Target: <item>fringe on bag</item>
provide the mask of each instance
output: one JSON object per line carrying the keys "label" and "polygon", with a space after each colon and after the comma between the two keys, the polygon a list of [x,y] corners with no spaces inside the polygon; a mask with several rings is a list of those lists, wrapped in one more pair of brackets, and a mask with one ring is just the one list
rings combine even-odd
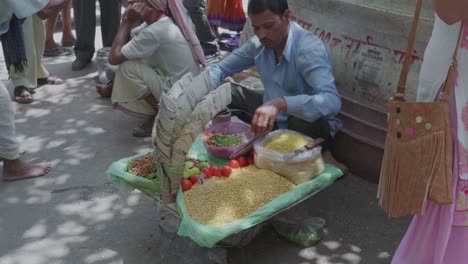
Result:
{"label": "fringe on bag", "polygon": [[[413,214],[423,214],[427,199],[432,198],[431,195],[440,196],[440,193],[446,193],[446,197],[441,198],[448,198],[447,203],[451,203],[450,189],[446,192],[447,188],[450,188],[451,184],[448,179],[447,173],[451,171],[446,169],[447,162],[445,152],[447,149],[447,138],[446,131],[439,131],[406,142],[402,142],[397,138],[390,136],[387,137],[386,147],[383,159],[383,164],[378,190],[378,196],[380,205],[387,213],[390,217],[400,217]],[[413,166],[418,163],[417,167]],[[440,192],[443,187],[444,191]]]}

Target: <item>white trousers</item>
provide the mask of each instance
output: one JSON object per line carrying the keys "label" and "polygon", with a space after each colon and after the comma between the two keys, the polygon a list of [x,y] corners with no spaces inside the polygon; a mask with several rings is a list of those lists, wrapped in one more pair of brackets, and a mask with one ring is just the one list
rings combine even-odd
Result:
{"label": "white trousers", "polygon": [[0,158],[12,160],[19,158],[19,154],[18,143],[16,139],[15,132],[15,125],[14,118],[15,120],[15,115],[12,102],[9,94],[5,86],[0,81]]}
{"label": "white trousers", "polygon": [[50,74],[45,68],[42,63],[43,54],[45,45],[45,28],[44,23],[36,14],[30,17],[27,17],[23,24],[24,38],[27,59],[28,65],[24,67],[24,72],[16,74],[14,66],[11,66],[10,73],[10,77],[15,87],[24,86],[27,88],[36,88],[38,78],[46,78]]}

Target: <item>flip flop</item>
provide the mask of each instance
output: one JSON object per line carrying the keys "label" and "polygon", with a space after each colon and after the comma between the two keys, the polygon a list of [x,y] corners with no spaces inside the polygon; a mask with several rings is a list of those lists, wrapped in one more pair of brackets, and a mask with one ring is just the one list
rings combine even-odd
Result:
{"label": "flip flop", "polygon": [[38,87],[45,85],[59,85],[64,83],[64,80],[61,79],[56,76],[52,75],[50,75],[45,78],[41,78],[37,79],[37,83]]}
{"label": "flip flop", "polygon": [[75,38],[74,40],[67,42],[63,42],[62,40],[62,46],[65,47],[73,47],[75,45],[76,41]]}
{"label": "flip flop", "polygon": [[154,117],[147,119],[141,126],[140,126],[134,129],[132,134],[136,137],[151,137],[152,135],[152,130],[154,123]]}
{"label": "flip flop", "polygon": [[30,92],[29,93],[29,89],[23,86],[18,86],[17,88],[16,86],[14,90],[15,102],[22,104],[29,104],[33,102],[34,100]]}
{"label": "flip flop", "polygon": [[45,58],[46,57],[53,57],[64,56],[68,56],[72,54],[73,53],[69,50],[63,48],[63,47],[56,43],[54,43],[54,47],[51,49],[45,49],[43,54]]}

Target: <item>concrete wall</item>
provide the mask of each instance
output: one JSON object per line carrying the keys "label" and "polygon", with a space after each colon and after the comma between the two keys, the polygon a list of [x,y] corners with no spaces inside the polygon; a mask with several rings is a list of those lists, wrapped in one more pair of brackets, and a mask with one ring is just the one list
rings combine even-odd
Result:
{"label": "concrete wall", "polygon": [[[403,55],[407,45],[407,40],[414,10],[415,1],[401,0],[290,0],[289,2],[293,15],[292,19],[321,38],[327,46],[332,57],[335,74],[340,92],[343,96],[373,108],[384,111],[386,110],[385,102],[391,96],[399,77]],[[425,47],[432,31],[433,17],[433,9],[431,1],[425,1],[413,57],[413,64],[408,81],[408,92],[409,98],[415,98],[418,75],[420,68]]]}

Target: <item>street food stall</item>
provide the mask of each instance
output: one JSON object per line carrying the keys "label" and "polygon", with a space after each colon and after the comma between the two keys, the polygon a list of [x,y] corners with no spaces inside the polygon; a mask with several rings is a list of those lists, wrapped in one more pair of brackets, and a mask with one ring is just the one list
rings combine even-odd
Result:
{"label": "street food stall", "polygon": [[218,115],[230,102],[230,91],[232,83],[228,82],[214,90],[209,87],[209,73],[205,72],[194,78],[188,75],[183,78],[166,94],[162,96],[160,112],[156,118],[153,134],[154,149],[136,156],[114,162],[109,168],[108,173],[114,182],[123,188],[140,190],[155,200],[158,205],[173,214],[180,222],[177,234],[191,239],[200,246],[210,248],[218,246],[243,246],[254,238],[262,224],[281,212],[288,209],[310,197],[329,186],[343,174],[339,169],[324,162],[317,140],[289,130],[278,130],[256,138],[251,131],[250,125],[225,115],[221,119]]}

